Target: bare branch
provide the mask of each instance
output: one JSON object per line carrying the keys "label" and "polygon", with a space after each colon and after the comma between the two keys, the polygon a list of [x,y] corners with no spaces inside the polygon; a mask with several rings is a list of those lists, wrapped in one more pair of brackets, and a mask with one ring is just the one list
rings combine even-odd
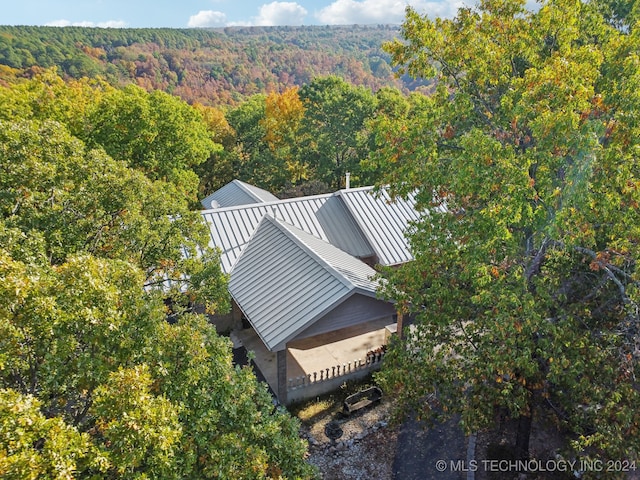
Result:
{"label": "bare branch", "polygon": [[[614,268],[619,273],[624,275],[625,277],[630,278],[630,277],[627,273],[612,265],[599,259],[596,252],[587,248],[578,246],[574,246],[573,249],[579,252],[587,255],[592,258],[599,268],[604,271],[608,278],[617,286],[624,304],[629,304],[630,300],[627,295],[625,286],[618,278],[614,272]],[[630,282],[636,284],[638,282]]]}
{"label": "bare branch", "polygon": [[535,274],[539,273],[541,265],[550,243],[549,239],[545,238],[542,243],[531,263],[525,273],[525,277],[528,284],[531,280]]}

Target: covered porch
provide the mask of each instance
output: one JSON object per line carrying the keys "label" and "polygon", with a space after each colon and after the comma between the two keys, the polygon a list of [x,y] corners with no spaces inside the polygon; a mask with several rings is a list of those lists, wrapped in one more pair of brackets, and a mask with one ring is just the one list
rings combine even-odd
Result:
{"label": "covered porch", "polygon": [[295,339],[286,344],[286,348],[278,352],[269,351],[253,328],[240,330],[233,333],[235,341],[254,353],[254,362],[282,403],[288,404],[326,393],[336,388],[345,381],[364,377],[373,370],[379,368],[383,353],[383,346],[387,344],[389,335],[394,334],[396,324],[391,323],[391,319],[387,317],[301,339]]}

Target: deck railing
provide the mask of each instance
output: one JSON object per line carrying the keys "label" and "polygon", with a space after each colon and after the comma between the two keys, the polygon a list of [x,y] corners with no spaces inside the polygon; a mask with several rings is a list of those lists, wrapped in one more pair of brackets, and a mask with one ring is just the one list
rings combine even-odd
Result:
{"label": "deck railing", "polygon": [[360,358],[346,363],[331,366],[319,371],[310,373],[305,376],[300,376],[288,379],[288,391],[292,391],[317,385],[328,382],[334,383],[335,380],[340,379],[341,381],[349,379],[348,377],[352,377],[361,376],[369,371],[380,368],[387,347],[383,346],[367,353],[364,359]]}

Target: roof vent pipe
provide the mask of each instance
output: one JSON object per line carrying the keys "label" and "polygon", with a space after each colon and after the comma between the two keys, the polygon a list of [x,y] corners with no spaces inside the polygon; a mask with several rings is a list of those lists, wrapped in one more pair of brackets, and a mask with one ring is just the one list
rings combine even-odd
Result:
{"label": "roof vent pipe", "polygon": [[345,189],[349,189],[350,187],[350,172],[346,172],[345,187]]}

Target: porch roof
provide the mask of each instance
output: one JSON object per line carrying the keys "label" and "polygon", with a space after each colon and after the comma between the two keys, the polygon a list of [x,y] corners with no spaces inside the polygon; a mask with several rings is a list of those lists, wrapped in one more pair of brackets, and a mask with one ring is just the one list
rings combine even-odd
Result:
{"label": "porch roof", "polygon": [[232,296],[269,350],[273,351],[283,349],[288,341],[355,293],[376,298],[377,282],[373,280],[374,270],[364,263],[327,242],[267,213],[263,217],[246,247],[239,257],[230,275],[229,289]]}

